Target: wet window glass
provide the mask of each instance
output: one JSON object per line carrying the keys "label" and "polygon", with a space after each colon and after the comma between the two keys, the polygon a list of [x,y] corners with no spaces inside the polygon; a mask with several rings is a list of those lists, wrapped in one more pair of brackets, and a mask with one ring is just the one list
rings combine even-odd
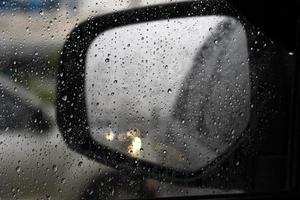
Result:
{"label": "wet window glass", "polygon": [[[236,194],[279,191],[287,188],[288,133],[286,135],[291,82],[291,67],[295,59],[293,52],[288,52],[249,22],[241,18],[218,14],[212,15],[177,17],[143,22],[129,23],[112,20],[111,23],[119,23],[118,27],[110,28],[96,35],[88,46],[86,57],[81,62],[85,64],[84,79],[84,91],[86,108],[79,111],[87,114],[86,118],[93,143],[83,144],[87,146],[100,145],[123,156],[155,165],[180,171],[194,171],[208,166],[217,159],[222,160],[222,164],[216,166],[208,176],[191,184],[180,182],[159,178],[160,173],[153,170],[157,177],[137,172],[133,166],[128,173],[113,156],[106,158],[115,163],[114,167],[98,161],[91,156],[70,147],[58,125],[56,109],[60,101],[72,103],[70,97],[64,96],[57,101],[57,79],[65,74],[58,74],[58,68],[64,64],[61,58],[65,42],[73,36],[69,34],[84,22],[90,21],[99,16],[127,10],[166,3],[187,2],[186,0],[29,0],[0,0],[0,187],[0,199],[133,199],[203,195]],[[207,3],[201,11],[206,12],[211,4]],[[78,131],[71,127],[70,132]]]}
{"label": "wet window glass", "polygon": [[181,169],[186,168],[197,169],[227,150],[231,143],[235,142],[246,128],[250,114],[250,87],[247,42],[245,32],[240,24],[235,20],[224,17],[192,17],[188,18],[152,22],[116,28],[106,32],[95,40],[87,56],[87,74],[86,79],[88,114],[93,136],[98,140],[113,148],[150,161]]}

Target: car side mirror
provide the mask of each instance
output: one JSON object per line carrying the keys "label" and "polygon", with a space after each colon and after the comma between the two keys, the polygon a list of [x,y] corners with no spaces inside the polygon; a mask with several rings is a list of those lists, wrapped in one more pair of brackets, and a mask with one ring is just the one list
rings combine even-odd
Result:
{"label": "car side mirror", "polygon": [[168,4],[129,10],[91,18],[74,29],[65,43],[57,76],[57,122],[67,144],[76,151],[109,166],[119,169],[125,169],[150,177],[177,182],[186,182],[207,177],[212,173],[242,144],[257,132],[258,122],[265,116],[262,111],[270,108],[277,93],[268,87],[257,89],[266,70],[260,67],[267,59],[258,59],[260,54],[269,55],[273,46],[272,42],[223,1],[199,1]]}

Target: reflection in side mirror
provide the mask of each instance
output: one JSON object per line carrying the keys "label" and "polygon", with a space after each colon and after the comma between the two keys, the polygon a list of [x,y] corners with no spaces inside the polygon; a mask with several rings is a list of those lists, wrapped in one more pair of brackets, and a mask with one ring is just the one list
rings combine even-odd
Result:
{"label": "reflection in side mirror", "polygon": [[92,137],[99,143],[124,154],[164,166],[175,168],[179,170],[196,170],[206,165],[228,150],[241,136],[247,127],[250,115],[250,88],[248,54],[246,34],[241,24],[231,18],[212,16],[208,17],[192,17],[157,21],[130,25],[112,29],[105,32],[98,36],[90,46],[86,59],[86,97],[88,121]]}

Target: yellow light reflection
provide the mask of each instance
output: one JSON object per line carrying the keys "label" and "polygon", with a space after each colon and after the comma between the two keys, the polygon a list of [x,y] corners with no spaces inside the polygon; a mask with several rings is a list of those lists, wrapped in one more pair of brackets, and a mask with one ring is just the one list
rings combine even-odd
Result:
{"label": "yellow light reflection", "polygon": [[105,136],[108,141],[111,141],[115,139],[115,135],[113,131],[109,131],[108,134],[107,132]]}
{"label": "yellow light reflection", "polygon": [[128,147],[128,153],[132,155],[133,156],[139,156],[141,148],[142,148],[142,142],[140,137],[134,137],[131,142],[131,143]]}
{"label": "yellow light reflection", "polygon": [[125,132],[114,132],[111,130],[105,133],[105,137],[107,141],[111,141],[115,140],[117,142],[125,142],[125,145],[127,142],[127,148],[128,152],[131,156],[138,157],[140,156],[142,147],[142,141],[141,132],[139,129],[133,128],[135,129],[130,129]]}

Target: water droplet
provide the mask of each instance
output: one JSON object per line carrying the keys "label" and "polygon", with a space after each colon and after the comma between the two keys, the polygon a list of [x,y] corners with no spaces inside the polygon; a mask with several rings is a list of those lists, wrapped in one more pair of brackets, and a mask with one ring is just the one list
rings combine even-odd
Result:
{"label": "water droplet", "polygon": [[66,95],[62,97],[62,100],[65,101],[67,100],[67,96]]}
{"label": "water droplet", "polygon": [[109,58],[106,58],[105,61],[107,63],[110,61]]}
{"label": "water droplet", "polygon": [[16,168],[17,173],[20,173],[21,169],[20,165],[19,167],[18,165]]}
{"label": "water droplet", "polygon": [[167,91],[170,95],[172,93],[172,89],[169,88]]}
{"label": "water droplet", "polygon": [[47,194],[46,196],[47,200],[50,200],[51,198],[51,196]]}
{"label": "water droplet", "polygon": [[57,167],[56,165],[53,165],[52,168],[54,172],[56,172],[58,168]]}
{"label": "water droplet", "polygon": [[61,181],[62,184],[65,184],[66,180],[65,178],[62,178]]}

